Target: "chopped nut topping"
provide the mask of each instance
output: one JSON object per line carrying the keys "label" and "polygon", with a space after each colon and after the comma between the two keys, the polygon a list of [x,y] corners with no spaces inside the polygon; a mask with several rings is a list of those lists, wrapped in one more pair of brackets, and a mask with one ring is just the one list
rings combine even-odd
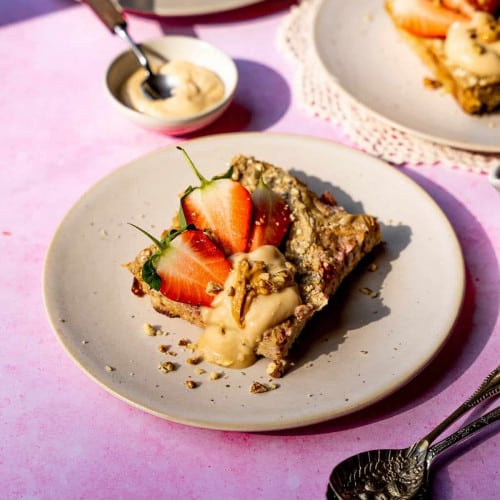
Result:
{"label": "chopped nut topping", "polygon": [[269,389],[267,386],[259,382],[254,382],[251,384],[250,391],[253,395],[254,394],[267,392]]}
{"label": "chopped nut topping", "polygon": [[493,43],[499,40],[500,36],[500,24],[498,25],[493,22],[486,25],[484,29],[480,30],[479,34],[479,38],[482,42],[487,43]]}
{"label": "chopped nut topping", "polygon": [[104,369],[106,370],[104,371],[111,372],[115,371],[115,368],[109,365],[105,365]]}
{"label": "chopped nut topping", "polygon": [[185,381],[185,384],[187,388],[192,389],[196,388],[198,385],[198,383],[190,379],[189,379]]}
{"label": "chopped nut topping", "polygon": [[439,80],[427,77],[423,77],[423,84],[426,89],[434,90],[438,89],[442,87],[442,83]]}
{"label": "chopped nut topping", "polygon": [[163,344],[159,344],[157,348],[160,353],[167,353],[169,348],[169,346]]}
{"label": "chopped nut topping", "polygon": [[196,365],[200,363],[203,359],[201,356],[197,356],[195,357],[191,357],[186,360],[187,364],[194,365]]}
{"label": "chopped nut topping", "polygon": [[486,53],[486,48],[480,44],[478,43],[474,43],[473,46],[474,51],[479,55],[484,55],[482,54]]}
{"label": "chopped nut topping", "polygon": [[166,361],[161,363],[158,368],[161,372],[166,373],[172,372],[172,371],[176,370],[176,365],[170,361]]}
{"label": "chopped nut topping", "polygon": [[145,323],[143,326],[143,330],[146,335],[151,336],[156,336],[156,329],[149,323]]}
{"label": "chopped nut topping", "polygon": [[205,373],[205,370],[202,368],[199,367],[195,369],[195,373],[198,375],[201,375]]}
{"label": "chopped nut topping", "polygon": [[215,380],[219,379],[222,375],[220,372],[212,371],[209,376],[210,380]]}
{"label": "chopped nut topping", "polygon": [[266,373],[272,377],[276,378],[280,378],[281,377],[285,374],[288,367],[288,363],[284,360],[279,360],[269,363],[266,369]]}
{"label": "chopped nut topping", "polygon": [[375,298],[379,296],[379,293],[374,291],[367,287],[364,287],[359,289],[359,291],[365,295],[367,295],[371,297],[371,298]]}
{"label": "chopped nut topping", "polygon": [[238,263],[236,270],[235,288],[232,300],[232,313],[235,320],[241,328],[243,326],[245,316],[248,311],[253,300],[259,295],[267,295],[278,292],[293,283],[293,276],[290,269],[285,270],[281,270],[273,274],[269,273],[266,263],[263,261],[250,262],[247,258],[242,258]]}
{"label": "chopped nut topping", "polygon": [[178,341],[178,346],[182,346],[185,347],[189,345],[190,344],[189,340],[188,340],[184,338],[183,338]]}
{"label": "chopped nut topping", "polygon": [[224,287],[219,284],[214,282],[208,282],[206,288],[206,293],[210,295],[216,295],[222,291]]}

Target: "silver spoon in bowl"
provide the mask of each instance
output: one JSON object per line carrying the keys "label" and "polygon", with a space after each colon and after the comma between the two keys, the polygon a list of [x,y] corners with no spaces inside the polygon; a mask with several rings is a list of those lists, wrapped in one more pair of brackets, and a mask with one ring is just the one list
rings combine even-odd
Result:
{"label": "silver spoon in bowl", "polygon": [[338,464],[331,473],[327,493],[328,499],[352,500],[357,499],[368,500],[409,499],[424,498],[430,465],[436,456],[446,449],[500,418],[500,406],[489,412],[431,447],[431,443],[448,427],[466,412],[482,402],[500,393],[500,367],[497,367],[482,383],[474,393],[448,417],[423,438],[407,449],[388,449],[367,451],[351,457]]}
{"label": "silver spoon in bowl", "polygon": [[116,5],[113,0],[83,0],[97,15],[106,26],[115,34],[130,44],[132,51],[137,58],[140,64],[148,74],[141,87],[148,97],[155,99],[170,98],[175,87],[175,79],[168,75],[159,74],[152,71],[151,67],[145,54],[138,44],[135,43],[128,33],[126,22],[120,10]]}

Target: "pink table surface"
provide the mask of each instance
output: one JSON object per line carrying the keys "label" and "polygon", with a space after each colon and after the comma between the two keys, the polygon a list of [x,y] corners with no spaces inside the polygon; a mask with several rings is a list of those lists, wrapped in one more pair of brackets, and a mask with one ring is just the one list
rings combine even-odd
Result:
{"label": "pink table surface", "polygon": [[[104,89],[104,73],[111,59],[125,48],[122,41],[110,35],[86,7],[69,0],[22,0],[0,3],[1,122],[0,245],[3,264],[0,309],[0,497],[4,499],[29,498],[45,499],[108,498],[304,499],[323,498],[331,468],[342,459],[362,450],[381,447],[404,447],[420,437],[463,401],[500,360],[500,328],[499,317],[500,196],[481,175],[436,164],[398,167],[424,188],[448,215],[462,245],[467,269],[467,291],[463,313],[446,347],[425,371],[396,394],[359,413],[312,427],[271,433],[238,433],[199,429],[169,422],[126,405],[90,380],[63,351],[48,322],[42,299],[42,272],[47,248],[59,222],[78,197],[103,176],[131,160],[181,139],[143,130],[123,119],[110,104]],[[273,131],[299,133],[350,144],[341,130],[307,114],[296,101],[293,91],[293,69],[277,48],[276,33],[291,3],[275,0],[238,11],[198,18],[157,20],[146,16],[129,15],[131,33],[138,41],[168,33],[193,35],[219,46],[235,59],[241,79],[234,104],[222,118],[202,134],[238,131]],[[500,489],[500,434],[491,431],[461,448],[463,455],[443,458],[435,467],[433,490],[436,499],[497,499]]]}

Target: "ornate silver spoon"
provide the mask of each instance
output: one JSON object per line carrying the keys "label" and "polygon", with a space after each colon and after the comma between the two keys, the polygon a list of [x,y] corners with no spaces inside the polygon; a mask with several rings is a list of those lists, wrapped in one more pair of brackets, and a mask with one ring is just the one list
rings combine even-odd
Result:
{"label": "ornate silver spoon", "polygon": [[137,45],[127,32],[127,24],[114,0],[83,0],[83,2],[89,5],[103,22],[111,31],[130,44],[133,53],[148,75],[142,84],[143,91],[152,99],[159,99],[171,97],[173,89],[176,85],[173,77],[153,72],[146,56],[139,45]]}
{"label": "ornate silver spoon", "polygon": [[477,419],[431,447],[431,443],[447,428],[461,416],[478,404],[500,393],[500,367],[497,367],[482,383],[474,393],[448,417],[422,439],[406,449],[388,449],[367,451],[344,460],[334,468],[330,476],[327,493],[327,499],[360,499],[365,500],[408,499],[423,498],[426,491],[429,467],[436,456],[446,449],[500,418],[500,406]]}

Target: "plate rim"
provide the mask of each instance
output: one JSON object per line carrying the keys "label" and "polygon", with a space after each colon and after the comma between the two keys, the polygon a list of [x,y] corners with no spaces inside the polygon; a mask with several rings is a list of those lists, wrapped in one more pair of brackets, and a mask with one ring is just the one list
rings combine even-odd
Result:
{"label": "plate rim", "polygon": [[119,176],[124,169],[136,168],[137,163],[160,154],[164,151],[176,149],[176,144],[167,145],[140,156],[112,170],[94,183],[74,202],[58,224],[46,253],[42,276],[43,282],[43,301],[50,325],[57,339],[71,359],[83,372],[109,393],[130,405],[141,410],[166,420],[199,428],[243,432],[256,432],[294,429],[317,424],[342,417],[364,409],[386,398],[407,384],[426,368],[446,344],[460,315],[465,294],[465,263],[463,253],[455,231],[449,219],[439,205],[419,184],[396,168],[377,158],[339,143],[320,138],[291,133],[267,132],[237,132],[205,136],[186,141],[185,146],[192,142],[209,142],[215,140],[225,140],[237,136],[241,138],[251,137],[256,138],[265,136],[274,140],[301,140],[320,143],[329,148],[338,149],[353,155],[367,158],[398,176],[414,189],[418,190],[431,205],[446,226],[455,248],[455,256],[459,258],[461,265],[458,270],[460,286],[456,293],[454,312],[439,345],[435,346],[431,355],[404,377],[400,375],[391,386],[386,386],[375,395],[369,395],[362,401],[357,403],[354,408],[348,406],[332,415],[328,410],[324,410],[307,419],[298,421],[292,418],[271,422],[249,424],[245,423],[220,423],[201,418],[197,419],[178,417],[157,411],[146,403],[137,401],[123,394],[109,386],[90,371],[58,332],[59,321],[50,305],[48,275],[48,266],[58,240],[64,232],[64,226],[85,199],[87,195],[115,176]]}
{"label": "plate rim", "polygon": [[167,1],[161,3],[165,0],[155,0],[152,8],[148,9],[135,8],[130,6],[123,6],[121,0],[120,3],[125,10],[141,14],[147,14],[171,17],[179,17],[199,15],[214,14],[238,9],[265,1],[266,0],[236,0],[230,5],[211,5],[203,0],[199,0],[199,4],[189,7],[183,6],[181,2],[173,6]]}

